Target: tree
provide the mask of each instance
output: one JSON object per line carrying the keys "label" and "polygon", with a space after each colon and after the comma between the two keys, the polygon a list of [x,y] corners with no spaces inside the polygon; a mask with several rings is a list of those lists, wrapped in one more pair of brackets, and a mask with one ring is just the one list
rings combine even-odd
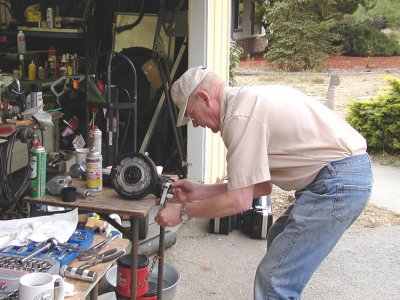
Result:
{"label": "tree", "polygon": [[298,71],[317,68],[329,54],[339,51],[340,49],[332,45],[335,41],[339,39],[339,35],[329,31],[333,23],[332,20],[337,19],[344,15],[355,11],[359,5],[366,6],[373,6],[376,0],[277,0],[265,1],[257,0],[264,5],[265,15],[263,25],[267,32],[266,37],[268,41],[265,57],[269,60],[277,63],[279,68],[291,71]]}

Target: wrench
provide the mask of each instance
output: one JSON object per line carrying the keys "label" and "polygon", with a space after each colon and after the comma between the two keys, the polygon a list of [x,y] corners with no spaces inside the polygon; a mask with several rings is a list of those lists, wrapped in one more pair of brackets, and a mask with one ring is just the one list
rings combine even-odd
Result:
{"label": "wrench", "polygon": [[88,255],[93,256],[97,258],[101,258],[101,255],[97,254],[97,253],[86,250],[79,249],[79,247],[74,247],[64,243],[62,243],[58,241],[54,238],[51,238],[47,240],[48,243],[52,243],[50,244],[55,247],[59,247],[71,250],[76,251],[82,255]]}
{"label": "wrench", "polygon": [[[110,243],[116,238],[119,236],[116,235],[109,237],[95,245],[85,251],[96,252],[103,248]],[[81,255],[77,258],[80,260],[89,260],[93,255]]]}
{"label": "wrench", "polygon": [[18,263],[20,264],[24,264],[25,262],[33,257],[38,254],[50,248],[53,245],[49,242],[47,242],[47,243],[37,249],[25,257],[21,259],[18,259]]}

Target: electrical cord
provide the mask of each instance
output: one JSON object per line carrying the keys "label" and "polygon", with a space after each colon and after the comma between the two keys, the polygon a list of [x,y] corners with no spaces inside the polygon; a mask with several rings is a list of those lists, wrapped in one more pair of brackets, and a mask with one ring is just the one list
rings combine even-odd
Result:
{"label": "electrical cord", "polygon": [[11,168],[11,161],[12,161],[15,142],[20,134],[28,128],[25,126],[21,127],[18,127],[12,135],[8,137],[8,142],[0,144],[0,177],[1,175],[0,187],[4,194],[7,203],[1,203],[2,205],[4,204],[8,205],[7,209],[7,213],[17,212],[26,215],[29,213],[28,206],[22,204],[20,200],[26,191],[29,185],[30,163],[30,145],[31,139],[26,140],[27,150],[27,164],[22,175],[22,184],[17,184],[18,188],[16,190],[14,187],[13,176]]}
{"label": "electrical cord", "polygon": [[[131,114],[131,110],[128,110],[128,114],[126,127],[124,133],[122,140],[121,145],[124,145],[126,140],[127,135],[130,124]],[[132,103],[132,100],[128,91],[126,88],[124,88],[120,90],[123,91],[126,93],[126,94],[128,98],[129,103]]]}
{"label": "electrical cord", "polygon": [[141,0],[141,3],[140,12],[138,17],[133,23],[122,26],[116,27],[115,29],[116,33],[120,33],[127,30],[131,29],[135,27],[142,21],[144,14],[144,0]]}

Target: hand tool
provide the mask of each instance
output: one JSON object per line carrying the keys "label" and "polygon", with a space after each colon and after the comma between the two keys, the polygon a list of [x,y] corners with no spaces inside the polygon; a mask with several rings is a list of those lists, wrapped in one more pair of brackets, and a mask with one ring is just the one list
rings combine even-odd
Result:
{"label": "hand tool", "polygon": [[85,269],[98,264],[101,263],[112,261],[126,254],[126,252],[127,251],[123,250],[116,252],[116,249],[112,249],[107,251],[101,254],[102,257],[95,260],[86,262],[77,267],[79,268],[77,269]]}
{"label": "hand tool", "polygon": [[[95,252],[103,248],[110,243],[116,238],[120,236],[116,235],[114,236],[109,237],[95,245],[91,247],[86,250],[87,251]],[[81,255],[77,258],[80,260],[87,260],[91,258],[93,256],[87,255]]]}
{"label": "hand tool", "polygon": [[86,250],[83,250],[78,247],[71,246],[67,244],[57,241],[57,239],[53,238],[51,238],[47,240],[48,243],[52,243],[50,244],[55,247],[59,247],[72,250],[84,255],[88,255],[98,258],[102,257],[100,255],[94,252]]}
{"label": "hand tool", "polygon": [[63,276],[71,278],[75,278],[81,280],[91,282],[95,282],[97,279],[97,272],[85,269],[79,269],[76,267],[71,267],[67,265],[65,265],[61,267],[60,271],[60,275]]}
{"label": "hand tool", "polygon": [[30,259],[36,255],[50,248],[53,245],[49,242],[46,242],[44,245],[38,248],[31,253],[25,257],[21,259],[18,260],[19,265],[20,264],[23,264]]}

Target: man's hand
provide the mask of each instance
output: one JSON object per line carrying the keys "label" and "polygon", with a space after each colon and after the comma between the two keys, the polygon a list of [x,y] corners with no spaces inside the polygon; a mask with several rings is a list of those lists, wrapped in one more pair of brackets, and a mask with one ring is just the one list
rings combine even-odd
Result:
{"label": "man's hand", "polygon": [[181,204],[171,203],[166,203],[164,207],[158,212],[155,218],[155,220],[160,226],[165,227],[173,227],[181,223],[180,212],[180,208]]}
{"label": "man's hand", "polygon": [[199,194],[198,192],[202,185],[198,183],[185,179],[182,180],[174,181],[171,187],[171,190],[175,197],[176,197],[183,202],[190,202],[194,200],[198,200],[199,198]]}

